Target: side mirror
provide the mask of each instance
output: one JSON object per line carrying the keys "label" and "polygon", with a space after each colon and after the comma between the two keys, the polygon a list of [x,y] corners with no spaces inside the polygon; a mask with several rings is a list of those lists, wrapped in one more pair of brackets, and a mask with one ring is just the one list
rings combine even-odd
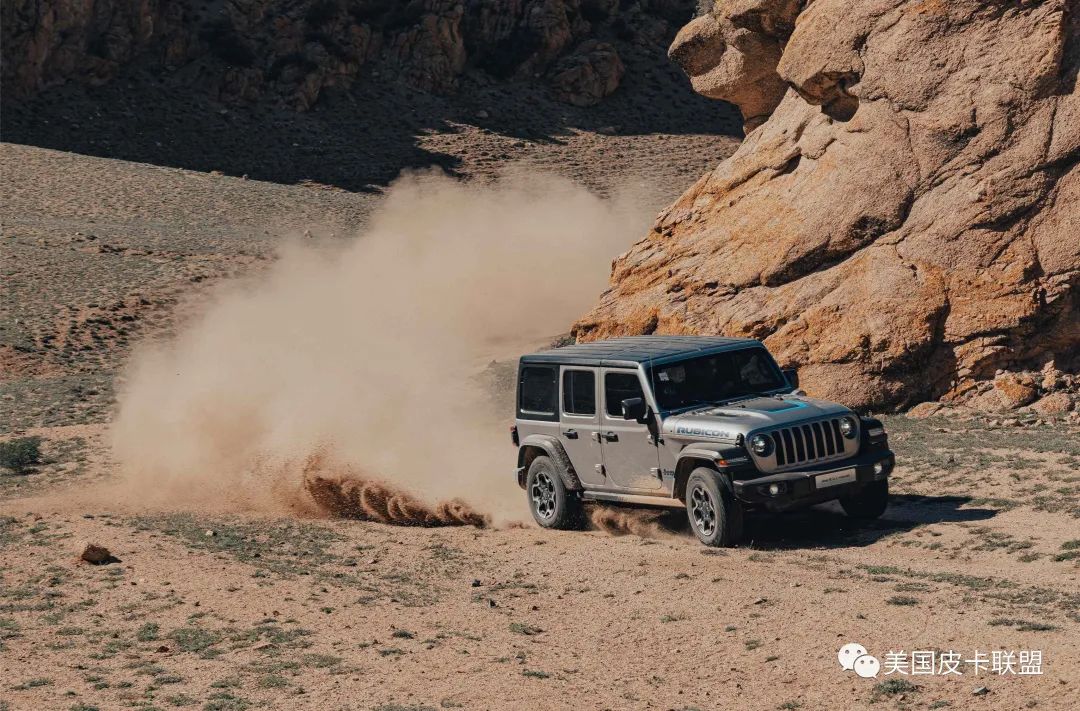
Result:
{"label": "side mirror", "polygon": [[641,421],[645,419],[647,410],[645,402],[642,398],[629,398],[621,401],[622,414],[623,420],[636,420]]}
{"label": "side mirror", "polygon": [[786,380],[794,389],[798,389],[799,385],[798,371],[795,369],[784,369],[782,373]]}

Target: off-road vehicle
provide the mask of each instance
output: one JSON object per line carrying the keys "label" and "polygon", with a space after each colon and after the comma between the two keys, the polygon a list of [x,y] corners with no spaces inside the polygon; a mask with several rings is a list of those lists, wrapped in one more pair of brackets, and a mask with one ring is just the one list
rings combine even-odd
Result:
{"label": "off-road vehicle", "polygon": [[685,508],[696,536],[708,546],[734,545],[741,537],[745,510],[783,511],[837,499],[848,516],[874,519],[883,513],[888,503],[888,478],[895,463],[882,423],[834,403],[806,397],[799,388],[795,371],[780,369],[763,344],[753,339],[681,336],[639,336],[572,345],[523,356],[518,367],[516,421],[510,433],[518,451],[516,474],[536,521],[545,528],[575,528],[581,523],[583,502],[590,500],[628,505]]}

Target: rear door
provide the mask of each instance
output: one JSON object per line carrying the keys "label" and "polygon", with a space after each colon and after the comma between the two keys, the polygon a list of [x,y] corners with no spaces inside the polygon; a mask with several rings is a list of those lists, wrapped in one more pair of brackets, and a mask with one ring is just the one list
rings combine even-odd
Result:
{"label": "rear door", "polygon": [[601,487],[606,485],[602,464],[602,453],[599,435],[599,418],[597,368],[563,366],[561,374],[560,419],[560,440],[568,455],[580,480],[588,487]]}
{"label": "rear door", "polygon": [[599,436],[602,444],[603,464],[610,484],[622,490],[656,490],[661,488],[662,480],[659,476],[659,451],[646,425],[622,419],[621,404],[622,400],[636,397],[646,399],[638,370],[627,369],[602,368],[601,372],[602,384],[602,397]]}

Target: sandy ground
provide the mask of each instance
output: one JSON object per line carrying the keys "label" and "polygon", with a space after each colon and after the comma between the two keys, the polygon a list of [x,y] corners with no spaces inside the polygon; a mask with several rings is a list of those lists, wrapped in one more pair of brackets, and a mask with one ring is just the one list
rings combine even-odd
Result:
{"label": "sandy ground", "polygon": [[[229,275],[258,273],[281,240],[308,230],[325,239],[350,239],[379,198],[378,191],[352,193],[316,185],[287,185],[4,144],[3,298],[0,314],[0,438],[44,436],[45,463],[27,475],[0,473],[0,709],[282,708],[411,710],[447,708],[754,709],[922,708],[1069,709],[1080,707],[1080,569],[1080,431],[1063,420],[997,419],[955,413],[926,420],[888,418],[898,458],[893,503],[881,522],[856,526],[830,507],[784,516],[752,516],[745,545],[731,550],[706,550],[684,531],[684,519],[628,515],[605,531],[558,533],[536,529],[410,528],[292,516],[145,510],[136,502],[85,498],[80,487],[111,481],[108,427],[117,372],[140,337],[173,330],[187,302]],[[657,203],[668,200],[697,177],[698,164],[731,150],[733,141],[712,135],[621,136],[583,130],[566,139],[564,157],[508,141],[502,161],[520,159],[611,184],[662,153],[684,170],[657,183]],[[961,664],[962,675],[887,675],[865,680],[839,667],[836,650],[854,640],[884,661],[888,651],[959,652],[964,660],[994,651],[1042,651],[1041,675],[999,674]],[[427,139],[474,157],[503,139],[467,127]],[[81,563],[75,551],[86,539],[107,546],[116,559],[102,566]]]}

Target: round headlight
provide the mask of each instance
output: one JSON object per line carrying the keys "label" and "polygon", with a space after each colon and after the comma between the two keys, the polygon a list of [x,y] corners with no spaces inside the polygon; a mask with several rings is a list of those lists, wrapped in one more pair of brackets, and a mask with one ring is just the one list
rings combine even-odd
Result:
{"label": "round headlight", "polygon": [[768,454],[771,448],[771,442],[766,436],[759,434],[752,437],[750,441],[751,448],[757,455],[764,456]]}
{"label": "round headlight", "polygon": [[857,426],[855,420],[850,417],[845,417],[840,420],[839,427],[841,432],[844,437],[850,439],[854,437],[857,430]]}

